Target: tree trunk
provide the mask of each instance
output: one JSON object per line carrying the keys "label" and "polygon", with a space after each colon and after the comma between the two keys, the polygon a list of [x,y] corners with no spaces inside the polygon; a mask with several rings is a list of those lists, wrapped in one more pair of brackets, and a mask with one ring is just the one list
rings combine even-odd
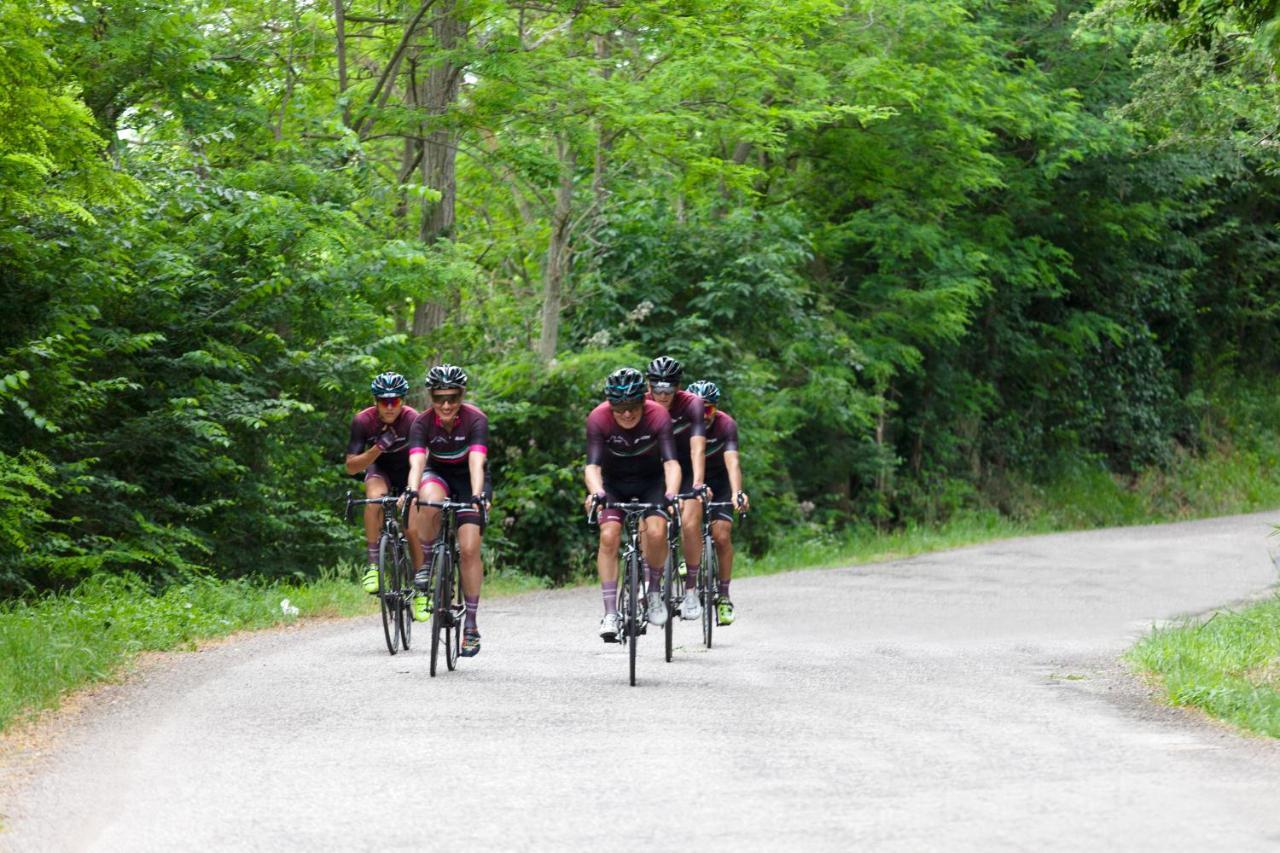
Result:
{"label": "tree trunk", "polygon": [[[345,99],[348,86],[345,27],[345,0],[334,0],[335,22],[335,33],[339,99]],[[350,103],[344,103],[342,113],[343,123],[345,127],[350,127]]]}
{"label": "tree trunk", "polygon": [[[437,124],[424,136],[421,170],[423,184],[440,192],[440,200],[423,202],[418,238],[428,244],[452,237],[455,225],[457,131],[441,125],[437,117],[443,116],[457,99],[464,69],[452,52],[464,44],[470,23],[458,15],[456,0],[449,0],[440,7],[440,13],[431,23],[436,49],[444,55],[430,66],[416,100],[428,117],[428,125]],[[423,298],[415,305],[413,333],[420,336],[428,333],[443,323],[447,313],[447,300],[430,301]]]}
{"label": "tree trunk", "polygon": [[566,133],[557,137],[557,155],[560,165],[560,174],[544,266],[544,288],[542,312],[542,325],[538,348],[539,357],[545,364],[554,358],[558,342],[558,332],[563,288],[572,258],[572,205],[577,156]]}

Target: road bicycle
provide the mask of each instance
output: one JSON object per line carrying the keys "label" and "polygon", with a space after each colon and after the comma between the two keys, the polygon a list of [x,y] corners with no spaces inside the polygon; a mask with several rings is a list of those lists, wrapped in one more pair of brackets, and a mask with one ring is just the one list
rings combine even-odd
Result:
{"label": "road bicycle", "polygon": [[440,646],[444,645],[446,666],[449,671],[455,671],[461,647],[461,633],[465,616],[465,608],[461,580],[460,558],[456,535],[457,528],[456,515],[458,511],[471,510],[481,505],[477,502],[444,500],[432,501],[418,499],[419,508],[436,508],[442,511],[440,532],[432,546],[431,574],[428,584],[432,597],[432,624],[431,633],[430,676],[436,677]]}
{"label": "road bicycle", "polygon": [[657,511],[665,513],[668,508],[667,504],[629,501],[624,502],[596,501],[588,517],[589,523],[598,523],[600,510],[615,509],[624,513],[623,526],[626,534],[619,555],[620,570],[617,596],[617,610],[623,622],[618,641],[628,647],[630,686],[636,686],[636,660],[639,636],[644,633],[647,614],[644,602],[640,534],[640,523],[647,512]]}
{"label": "road bicycle", "polygon": [[412,631],[412,611],[413,599],[416,594],[412,581],[411,558],[405,533],[412,496],[401,505],[401,498],[392,496],[370,499],[353,499],[352,492],[347,492],[345,518],[351,521],[353,507],[373,504],[381,506],[383,519],[378,549],[378,593],[383,629],[388,650],[393,656],[400,649],[409,650]]}
{"label": "road bicycle", "polygon": [[728,509],[737,512],[740,520],[745,520],[747,513],[733,501],[713,501],[705,503],[702,522],[703,550],[702,568],[696,581],[699,600],[702,606],[702,616],[701,620],[704,644],[708,648],[712,647],[713,631],[717,624],[716,608],[718,595],[718,559],[711,533],[712,514],[715,509]]}

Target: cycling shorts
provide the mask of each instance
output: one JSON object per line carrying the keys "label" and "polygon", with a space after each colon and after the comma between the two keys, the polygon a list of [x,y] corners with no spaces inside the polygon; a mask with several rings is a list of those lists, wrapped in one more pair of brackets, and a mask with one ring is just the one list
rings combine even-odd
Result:
{"label": "cycling shorts", "polygon": [[[613,479],[605,478],[603,483],[607,501],[613,502],[625,502],[630,501],[663,504],[665,500],[665,482],[662,478],[628,479]],[[622,524],[625,515],[620,509],[604,509],[599,514],[600,524],[611,522]],[[644,517],[660,517],[669,520],[667,513],[660,510],[650,510],[645,512]]]}
{"label": "cycling shorts", "polygon": [[[473,495],[469,468],[468,465],[442,466],[427,468],[423,475],[420,488],[430,482],[435,482],[443,487],[448,498],[455,501],[468,499]],[[456,516],[458,525],[474,524],[484,528],[484,517],[482,512],[477,508],[458,511]],[[492,502],[492,486],[490,476],[486,468],[483,495]]]}

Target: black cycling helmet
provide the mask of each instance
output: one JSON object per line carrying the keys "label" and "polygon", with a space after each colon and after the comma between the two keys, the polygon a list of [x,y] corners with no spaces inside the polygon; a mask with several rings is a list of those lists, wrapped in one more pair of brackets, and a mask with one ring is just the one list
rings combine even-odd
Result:
{"label": "black cycling helmet", "polygon": [[459,367],[449,364],[442,364],[431,368],[428,373],[425,382],[426,386],[432,390],[452,388],[465,389],[468,379],[467,374]]}
{"label": "black cycling helmet", "polygon": [[613,371],[606,379],[604,389],[604,397],[613,404],[637,401],[644,398],[646,385],[644,376],[634,368],[624,367]]}
{"label": "black cycling helmet", "polygon": [[400,374],[395,372],[384,372],[375,377],[371,384],[371,391],[375,398],[403,397],[408,393],[409,387],[407,380]]}
{"label": "black cycling helmet", "polygon": [[699,397],[708,403],[715,405],[718,401],[722,392],[715,383],[708,380],[700,380],[690,384],[686,390],[691,394]]}
{"label": "black cycling helmet", "polygon": [[659,356],[650,362],[647,371],[647,376],[650,381],[676,384],[680,382],[683,372],[683,366],[679,361],[667,356]]}

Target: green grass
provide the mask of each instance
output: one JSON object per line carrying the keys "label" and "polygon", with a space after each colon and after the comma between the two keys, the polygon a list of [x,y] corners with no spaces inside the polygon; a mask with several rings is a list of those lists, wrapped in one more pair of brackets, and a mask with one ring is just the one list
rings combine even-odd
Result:
{"label": "green grass", "polygon": [[[16,601],[0,606],[0,731],[46,708],[55,707],[62,696],[87,685],[116,677],[140,652],[195,648],[198,641],[216,638],[236,631],[268,627],[302,618],[351,616],[376,612],[376,600],[359,589],[353,569],[333,570],[311,582],[291,583],[195,578],[157,593],[135,576],[100,576],[89,579],[67,594],[49,595],[30,602]],[[508,571],[496,571],[486,577],[484,595],[493,598],[546,587],[545,579]],[[282,606],[285,601],[299,611],[297,616],[289,615]]]}
{"label": "green grass", "polygon": [[1235,612],[1219,611],[1206,621],[1158,629],[1132,649],[1127,657],[1137,666],[1159,677],[1172,705],[1198,707],[1209,714],[1259,734],[1280,738],[1280,596]]}

